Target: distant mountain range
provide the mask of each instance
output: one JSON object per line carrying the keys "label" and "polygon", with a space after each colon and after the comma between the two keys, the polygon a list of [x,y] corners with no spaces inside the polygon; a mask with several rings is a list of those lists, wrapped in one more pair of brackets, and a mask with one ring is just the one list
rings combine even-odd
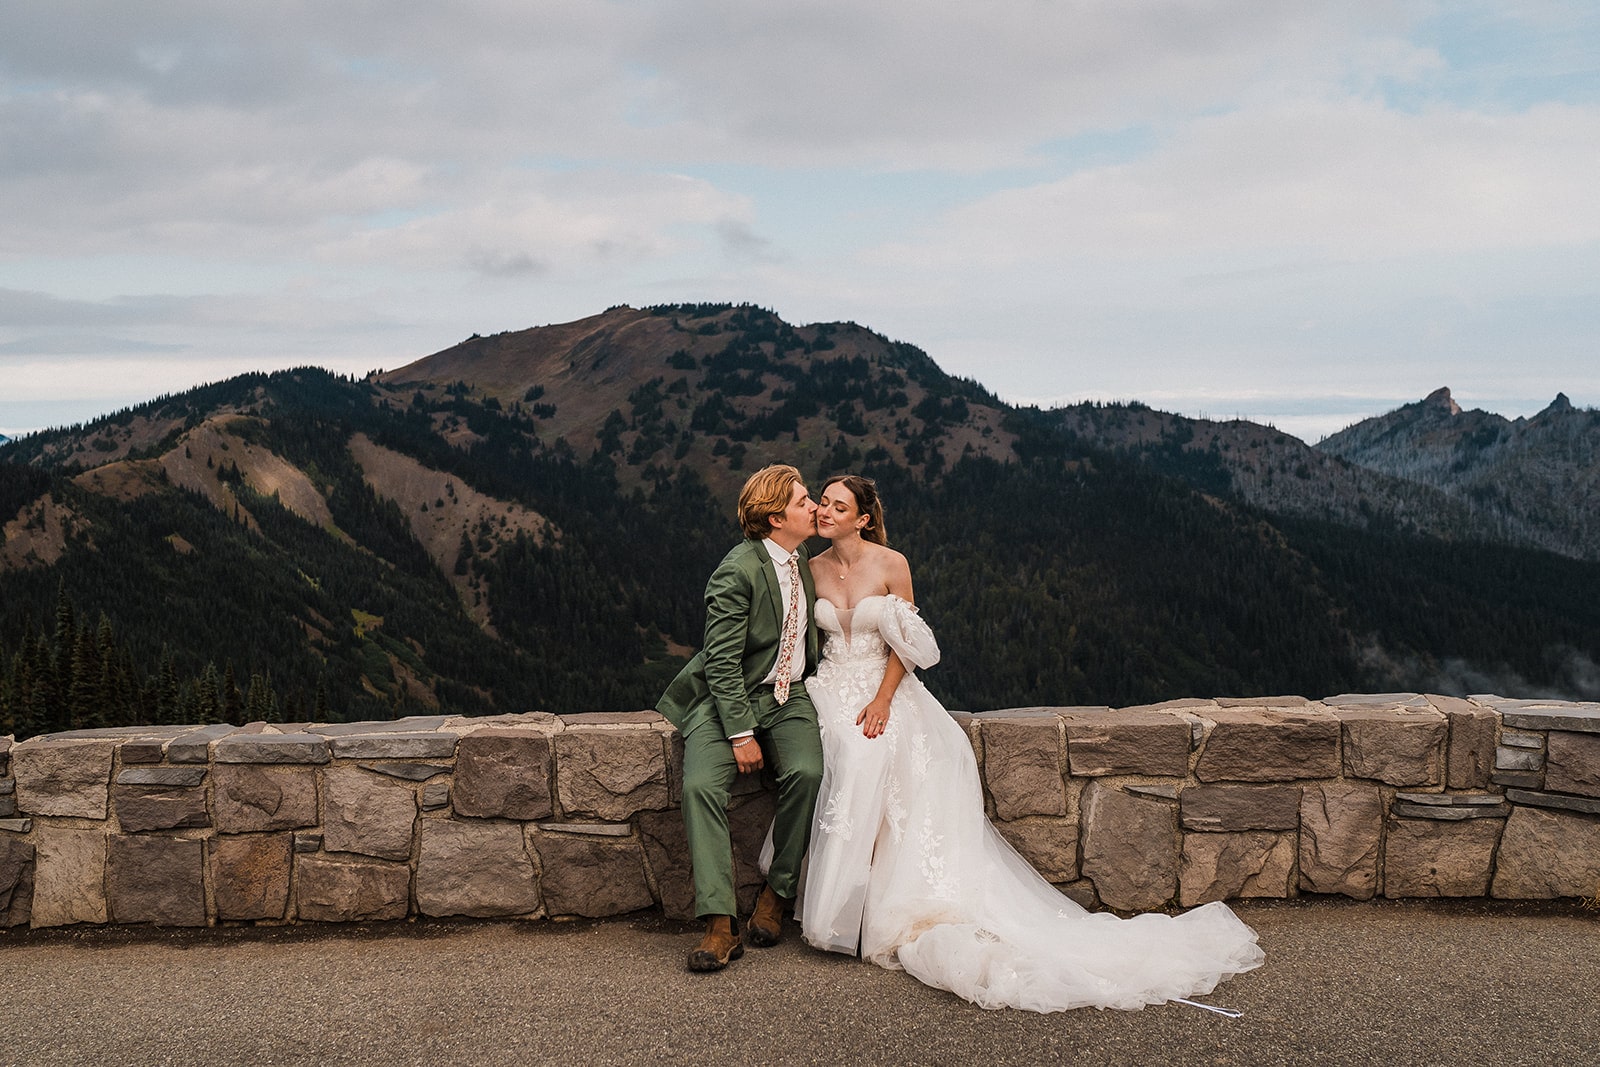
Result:
{"label": "distant mountain range", "polygon": [[810,479],[852,469],[877,477],[889,504],[888,532],[912,561],[919,598],[946,650],[928,682],[955,707],[1141,703],[1174,697],[1399,689],[1588,695],[1600,647],[1600,565],[1571,508],[1539,508],[1537,495],[1485,496],[1478,481],[1417,472],[1456,469],[1460,455],[1512,457],[1558,481],[1561,456],[1593,447],[1593,412],[1545,413],[1527,424],[1572,425],[1563,434],[1526,432],[1414,470],[1395,460],[1421,432],[1356,435],[1366,425],[1438,418],[1414,404],[1312,447],[1263,426],[1184,419],[1136,405],[1084,405],[1051,411],[1007,406],[978,384],[946,375],[923,351],[848,322],[793,326],[760,307],[710,304],[614,309],[580,321],[468,340],[396,370],[355,381],[313,369],[248,375],[10,444],[0,462],[0,734],[87,724],[212,718],[380,718],[422,711],[591,710],[647,707],[701,636],[703,580],[736,536],[731,503],[747,473],[768,462],[794,462]]}
{"label": "distant mountain range", "polygon": [[1569,556],[1600,560],[1600,434],[1600,411],[1575,409],[1563,393],[1534,417],[1510,420],[1481,410],[1462,411],[1444,387],[1420,401],[1359,423],[1319,443],[1318,450],[1354,464],[1442,492],[1466,505],[1500,540],[1539,546]]}

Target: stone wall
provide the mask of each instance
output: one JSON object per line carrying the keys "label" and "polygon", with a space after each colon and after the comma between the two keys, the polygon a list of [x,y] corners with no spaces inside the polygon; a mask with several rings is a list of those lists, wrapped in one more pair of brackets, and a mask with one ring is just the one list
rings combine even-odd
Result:
{"label": "stone wall", "polygon": [[[691,916],[693,896],[678,810],[682,741],[655,712],[612,714],[415,718],[383,723],[129,728],[0,741],[0,927],[117,923],[195,926],[215,923],[402,919],[408,915],[497,917],[608,916],[656,907],[673,917]],[[1600,705],[1383,693],[1335,697],[1186,700],[1139,708],[1031,708],[959,716],[982,766],[990,815],[1010,842],[1052,881],[1086,905],[1131,911],[1238,898],[1331,894],[1353,897],[1594,897],[1600,890]],[[741,890],[747,905],[760,883],[754,860],[773,809],[760,781],[744,779],[731,814]]]}

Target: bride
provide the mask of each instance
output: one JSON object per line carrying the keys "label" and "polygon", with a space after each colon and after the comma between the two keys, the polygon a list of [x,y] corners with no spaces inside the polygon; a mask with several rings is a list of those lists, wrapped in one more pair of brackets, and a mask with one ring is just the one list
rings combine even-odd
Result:
{"label": "bride", "polygon": [[935,664],[940,654],[931,631],[915,609],[910,572],[905,556],[887,547],[881,504],[872,480],[845,474],[827,481],[817,509],[817,533],[833,544],[810,562],[817,590],[816,622],[827,640],[816,675],[806,683],[820,721],[825,761],[802,894],[797,909],[805,941],[820,949],[855,954],[887,968],[903,968],[926,984],[950,991],[985,1008],[1011,1007],[1043,1012],[1089,1006],[1131,1009],[1211,991],[1219,981],[1259,966],[1263,958],[1255,933],[1219,902],[1180,915],[1146,914],[1126,920],[1087,911],[1046,882],[998,833],[985,817],[977,764],[965,733],[910,670]]}

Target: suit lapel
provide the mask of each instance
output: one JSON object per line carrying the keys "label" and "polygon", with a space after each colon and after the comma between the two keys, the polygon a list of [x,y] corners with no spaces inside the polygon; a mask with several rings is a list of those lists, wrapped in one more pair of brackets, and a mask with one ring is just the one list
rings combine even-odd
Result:
{"label": "suit lapel", "polygon": [[774,562],[766,546],[758,540],[753,545],[768,596],[769,612],[773,634],[777,640],[781,640],[783,621],[783,603]]}
{"label": "suit lapel", "polygon": [[802,557],[800,569],[806,604],[806,614],[804,620],[808,670],[813,669],[818,662],[819,654],[819,640],[815,623],[815,605],[817,596],[807,554]]}

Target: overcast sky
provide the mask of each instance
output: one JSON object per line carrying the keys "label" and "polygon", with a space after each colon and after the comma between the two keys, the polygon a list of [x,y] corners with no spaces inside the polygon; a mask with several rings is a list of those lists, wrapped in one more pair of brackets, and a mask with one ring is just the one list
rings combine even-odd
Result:
{"label": "overcast sky", "polygon": [[0,433],[68,423],[243,371],[311,363],[350,373],[399,366],[472,335],[577,319],[612,306],[695,300],[760,303],[794,323],[849,319],[925,349],[946,371],[975,378],[1011,402],[1135,399],[1185,414],[1265,420],[1310,440],[1448,385],[1464,406],[1530,416],[1563,390],[1580,406],[1600,406],[1600,7],[1591,0],[1275,3],[1256,0],[634,2],[509,0],[237,3],[16,0],[0,27]]}

